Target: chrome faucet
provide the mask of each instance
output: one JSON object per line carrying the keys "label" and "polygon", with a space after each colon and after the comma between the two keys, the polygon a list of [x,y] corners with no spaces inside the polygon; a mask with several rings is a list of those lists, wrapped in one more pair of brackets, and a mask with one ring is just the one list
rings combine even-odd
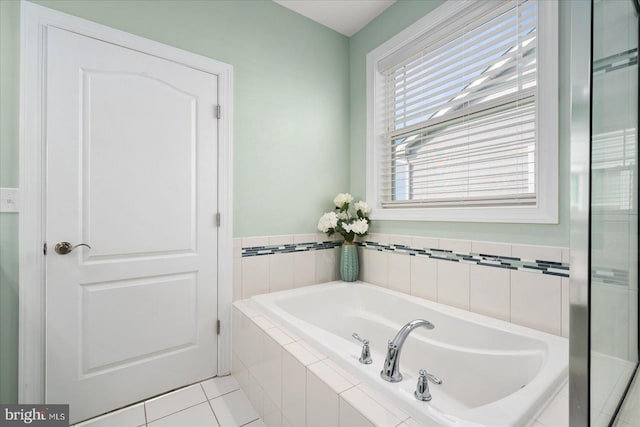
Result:
{"label": "chrome faucet", "polygon": [[428,329],[434,329],[435,326],[429,321],[421,319],[417,319],[408,323],[402,327],[393,340],[388,343],[388,349],[386,358],[382,370],[380,374],[383,379],[390,382],[398,382],[402,381],[402,375],[399,370],[400,354],[404,343],[411,331],[418,327],[425,327]]}

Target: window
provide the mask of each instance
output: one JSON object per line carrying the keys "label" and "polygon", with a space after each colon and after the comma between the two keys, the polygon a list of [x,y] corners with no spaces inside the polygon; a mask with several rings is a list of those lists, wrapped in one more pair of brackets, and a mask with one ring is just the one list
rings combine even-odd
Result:
{"label": "window", "polygon": [[487,1],[450,1],[367,55],[368,79],[368,156],[367,197],[374,205],[373,219],[439,220],[494,222],[557,222],[557,3],[529,0]]}

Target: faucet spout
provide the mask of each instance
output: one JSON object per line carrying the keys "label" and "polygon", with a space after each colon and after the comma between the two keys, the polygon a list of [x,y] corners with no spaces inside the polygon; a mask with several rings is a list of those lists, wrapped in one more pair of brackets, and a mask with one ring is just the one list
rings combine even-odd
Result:
{"label": "faucet spout", "polygon": [[399,370],[400,354],[406,339],[413,330],[419,327],[424,327],[428,329],[434,329],[435,326],[429,321],[422,319],[416,319],[403,326],[393,339],[388,344],[388,349],[386,358],[382,370],[380,374],[383,379],[390,382],[397,382],[402,381],[402,375]]}

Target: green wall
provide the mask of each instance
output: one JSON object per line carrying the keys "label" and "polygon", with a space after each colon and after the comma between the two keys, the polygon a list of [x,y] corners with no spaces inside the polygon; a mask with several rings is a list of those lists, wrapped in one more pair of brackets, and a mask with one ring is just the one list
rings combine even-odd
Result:
{"label": "green wall", "polygon": [[[327,209],[336,193],[349,190],[349,73],[348,38],[268,0],[223,1],[159,0],[48,0],[33,2],[141,36],[216,59],[234,66],[234,237],[313,232],[321,213]],[[14,0],[0,0],[1,86],[0,187],[18,187],[19,3]],[[16,402],[17,396],[17,214],[0,214],[0,366],[0,402]]]}
{"label": "green wall", "polygon": [[[560,114],[559,147],[559,224],[551,225],[431,222],[401,221],[373,221],[372,231],[384,233],[482,240],[515,243],[524,243],[548,245],[569,246],[569,88],[569,27],[568,23],[569,11],[568,2],[560,2],[560,26],[559,68],[560,80],[559,108]],[[351,161],[350,190],[355,197],[366,197],[366,54],[413,23],[444,2],[443,0],[401,0],[388,9],[350,39]]]}

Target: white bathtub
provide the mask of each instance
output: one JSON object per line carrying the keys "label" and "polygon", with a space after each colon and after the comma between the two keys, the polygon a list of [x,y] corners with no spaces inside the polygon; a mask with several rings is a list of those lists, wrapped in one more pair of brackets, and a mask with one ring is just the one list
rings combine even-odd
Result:
{"label": "white bathtub", "polygon": [[[376,389],[423,425],[457,426],[470,425],[501,426],[524,426],[530,424],[545,405],[565,383],[568,375],[568,343],[567,339],[363,283],[332,282],[293,290],[255,296],[253,300],[271,317],[291,329],[370,386]],[[400,370],[405,379],[397,384],[380,379],[387,344],[404,324],[419,317],[435,324],[433,331],[418,327],[410,334],[401,353]],[[422,368],[441,378],[443,385],[429,385],[433,399],[429,402],[421,402],[413,397],[418,371]],[[359,363],[361,345],[351,337],[353,331],[370,340],[373,363],[369,365]]]}

